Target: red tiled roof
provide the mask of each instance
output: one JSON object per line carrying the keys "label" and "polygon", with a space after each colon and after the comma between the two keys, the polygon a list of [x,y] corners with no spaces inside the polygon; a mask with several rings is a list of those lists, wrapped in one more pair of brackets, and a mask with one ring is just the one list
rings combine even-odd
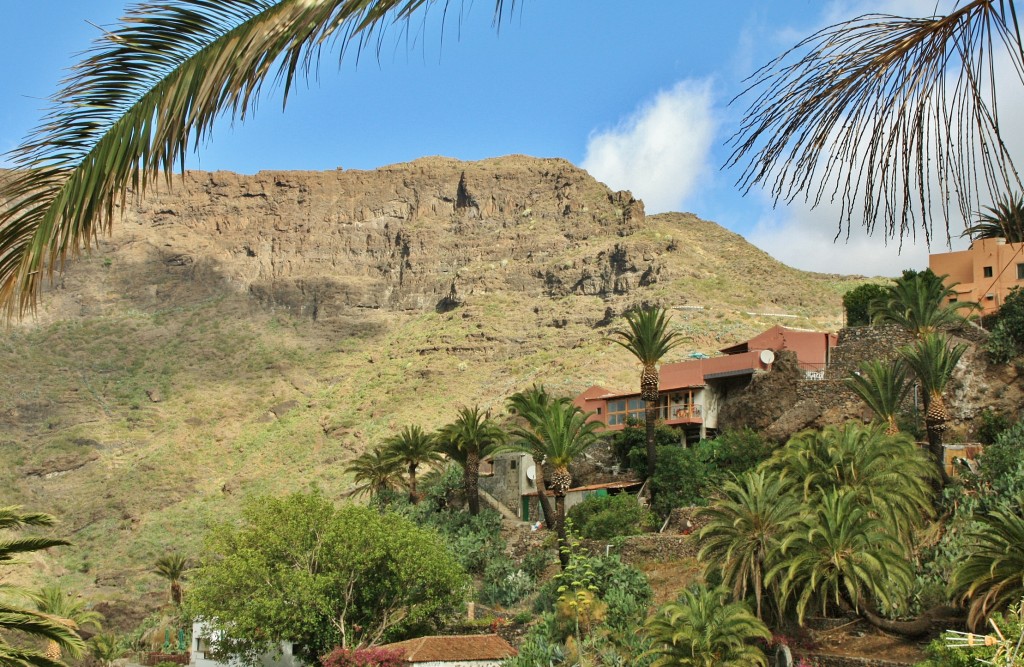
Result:
{"label": "red tiled roof", "polygon": [[517,655],[517,650],[497,634],[471,635],[428,636],[385,645],[379,648],[390,649],[398,649],[404,652],[406,661],[411,663],[441,661],[500,660]]}

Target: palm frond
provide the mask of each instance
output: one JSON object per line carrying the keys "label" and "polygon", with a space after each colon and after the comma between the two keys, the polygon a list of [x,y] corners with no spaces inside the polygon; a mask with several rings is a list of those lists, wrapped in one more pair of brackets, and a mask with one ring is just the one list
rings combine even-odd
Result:
{"label": "palm frond", "polygon": [[971,0],[959,3],[949,14],[916,19],[873,13],[823,28],[760,69],[741,98],[751,99],[743,123],[731,140],[733,151],[726,165],[746,164],[737,182],[745,192],[758,185],[768,189],[776,201],[792,202],[800,198],[814,206],[831,201],[841,208],[837,238],[858,220],[870,234],[879,226],[886,238],[913,238],[921,231],[927,244],[933,240],[932,223],[937,214],[944,221],[947,240],[953,205],[966,221],[977,207],[983,186],[990,193],[1020,189],[1022,183],[1001,132],[995,74],[1004,52],[1017,79],[1024,82],[1024,55],[1013,0]]}
{"label": "palm frond", "polygon": [[1014,243],[1024,242],[1024,195],[1017,193],[1004,195],[997,198],[993,206],[984,207],[984,211],[977,214],[975,224],[967,227],[961,235],[969,237],[973,240],[989,238],[1005,238],[1007,242]]}
{"label": "palm frond", "polygon": [[[268,80],[281,88],[283,104],[297,78],[308,75],[318,62],[323,48],[337,47],[341,59],[349,46],[359,52],[379,41],[390,23],[409,22],[418,11],[435,4],[437,0],[234,0],[169,0],[159,3],[141,3],[129,9],[119,25],[101,37],[63,83],[43,121],[8,158],[14,167],[0,187],[0,301],[12,315],[33,308],[43,279],[61,267],[65,259],[89,247],[95,236],[110,228],[118,206],[123,207],[129,195],[142,195],[158,176],[183,165],[185,153],[208,136],[215,120],[223,114],[241,120],[254,110]],[[495,0],[495,20],[500,22],[507,2]]]}

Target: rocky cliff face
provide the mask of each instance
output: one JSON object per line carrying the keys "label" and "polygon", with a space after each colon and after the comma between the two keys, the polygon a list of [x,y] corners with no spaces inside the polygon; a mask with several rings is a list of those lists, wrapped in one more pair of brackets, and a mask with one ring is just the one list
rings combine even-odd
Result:
{"label": "rocky cliff face", "polygon": [[[473,163],[433,157],[369,172],[261,172],[251,177],[224,172],[189,172],[128,210],[113,240],[120,251],[143,261],[157,259],[172,270],[191,271],[204,262],[237,289],[250,293],[262,303],[315,319],[330,318],[350,309],[447,310],[470,294],[501,290],[532,296],[597,295],[622,294],[635,287],[656,283],[665,263],[628,240],[645,222],[643,205],[627,192],[613,193],[564,160],[510,157]],[[609,245],[606,238],[622,239]]]}

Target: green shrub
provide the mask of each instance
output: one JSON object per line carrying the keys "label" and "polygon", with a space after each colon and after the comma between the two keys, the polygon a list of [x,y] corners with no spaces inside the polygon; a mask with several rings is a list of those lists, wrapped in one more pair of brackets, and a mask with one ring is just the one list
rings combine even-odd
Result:
{"label": "green shrub", "polygon": [[1006,363],[1024,352],[1024,290],[1016,287],[1009,293],[996,316],[996,322],[992,329],[989,339],[986,343],[985,348],[991,360],[995,363]]}
{"label": "green shrub", "polygon": [[701,459],[696,449],[685,449],[677,447],[659,447],[657,468],[651,482],[654,493],[652,508],[659,517],[667,517],[673,508],[706,504],[707,492],[710,485],[717,484],[718,472],[716,468]]}
{"label": "green shrub", "polygon": [[992,410],[987,408],[980,413],[979,418],[981,423],[977,431],[977,435],[980,442],[985,445],[990,445],[994,443],[999,435],[1011,427],[1012,422],[1006,415],[1001,412]]}
{"label": "green shrub", "polygon": [[[611,437],[611,445],[617,459],[622,466],[632,469],[642,478],[646,477],[646,432],[645,423],[641,420],[629,419],[622,430],[614,433]],[[671,446],[681,446],[681,432],[663,424],[658,424],[655,431],[655,441],[656,447]],[[642,452],[638,458],[633,452],[638,449]]]}
{"label": "green shrub", "polygon": [[846,326],[862,326],[871,324],[870,309],[871,303],[877,299],[884,298],[888,291],[884,286],[875,284],[863,284],[849,291],[843,295],[843,306],[846,313]]}
{"label": "green shrub", "polygon": [[552,554],[549,550],[542,548],[530,550],[525,556],[520,566],[534,581],[538,581],[542,578],[548,567],[553,561]]}
{"label": "green shrub", "polygon": [[640,506],[635,497],[626,493],[609,496],[592,495],[570,509],[569,516],[576,528],[585,539],[606,540],[619,536],[640,534],[649,523],[650,511]]}
{"label": "green shrub", "polygon": [[752,469],[772,454],[773,445],[752,428],[725,431],[712,440],[702,440],[696,447],[697,456],[723,473],[729,473],[737,475]]}
{"label": "green shrub", "polygon": [[996,500],[1011,500],[1024,493],[1024,420],[1019,422],[1000,433],[992,444],[987,446],[979,458],[979,474],[982,480],[989,485]]}
{"label": "green shrub", "polygon": [[[950,644],[961,644],[963,639],[953,632],[946,632],[940,637],[932,641],[926,649],[927,660],[915,667],[975,667],[981,664],[998,664],[1015,665],[1019,662],[993,662],[993,659],[1000,650],[1000,646],[977,646],[971,647]],[[1024,624],[1022,624],[1020,605],[1014,605],[1005,616],[999,613],[993,614],[992,620],[998,627],[1010,646],[1002,646],[1002,652],[1012,650],[1024,631]]]}
{"label": "green shrub", "polygon": [[535,580],[528,575],[523,569],[508,558],[503,555],[491,559],[487,564],[483,574],[484,582],[480,595],[481,601],[487,604],[495,604],[507,607],[515,605],[531,593],[535,586]]}

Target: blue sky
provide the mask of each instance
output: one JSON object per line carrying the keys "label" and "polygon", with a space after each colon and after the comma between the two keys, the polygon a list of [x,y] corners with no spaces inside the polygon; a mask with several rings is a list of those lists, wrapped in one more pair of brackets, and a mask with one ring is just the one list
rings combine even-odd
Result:
{"label": "blue sky", "polygon": [[[255,115],[242,123],[221,122],[188,167],[253,173],[261,169],[370,169],[427,155],[441,155],[470,160],[515,153],[569,159],[615,189],[629,189],[645,201],[648,211],[686,210],[734,230],[788,264],[809,270],[895,276],[902,268],[926,266],[927,249],[906,240],[900,256],[893,241],[864,237],[856,230],[849,242],[833,244],[838,219],[832,211],[772,205],[760,191],[742,197],[734,185],[738,170],[720,170],[729,152],[724,144],[741,118],[743,106],[727,104],[744,87],[743,79],[774,56],[822,25],[872,9],[919,15],[932,11],[936,0],[821,1],[817,0],[726,0],[716,3],[664,0],[629,3],[609,0],[518,0],[514,16],[494,30],[490,0],[453,2],[441,32],[441,8],[433,8],[422,21],[391,28],[378,55],[371,51],[338,67],[336,52],[324,54],[316,78],[295,90],[283,112],[277,91],[264,97]],[[127,4],[122,0],[0,0],[4,19],[0,29],[0,153],[12,149],[34,127],[65,71],[100,33],[96,26],[111,26]]]}

